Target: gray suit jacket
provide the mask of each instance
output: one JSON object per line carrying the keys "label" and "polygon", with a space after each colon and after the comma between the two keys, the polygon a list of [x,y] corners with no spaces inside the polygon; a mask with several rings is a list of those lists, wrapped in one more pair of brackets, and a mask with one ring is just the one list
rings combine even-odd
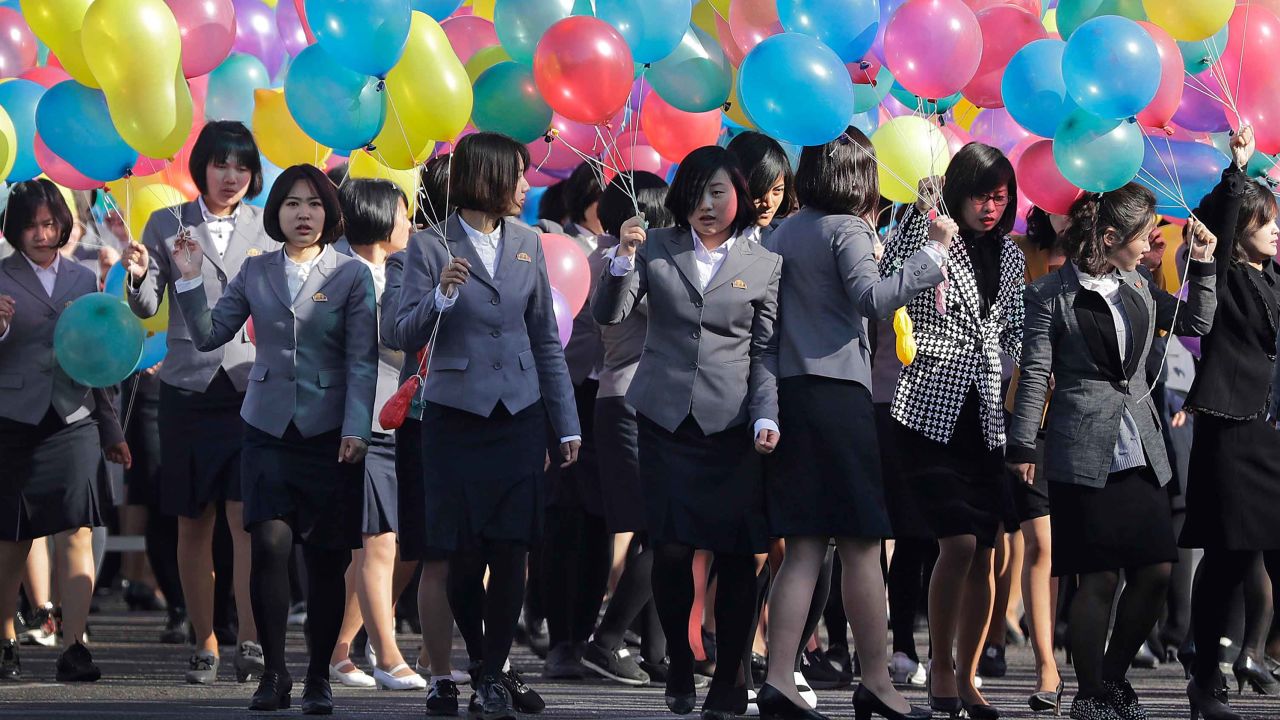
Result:
{"label": "gray suit jacket", "polygon": [[254,319],[258,356],[248,375],[250,382],[241,415],[247,423],[278,438],[283,436],[291,421],[305,438],[341,428],[342,435],[370,439],[377,374],[376,305],[371,274],[360,262],[327,248],[295,299],[290,302],[283,250],[248,259],[211,312],[203,285],[176,296],[196,348],[206,353],[232,340],[251,315]]}
{"label": "gray suit jacket", "polygon": [[861,218],[804,209],[788,219],[764,240],[764,246],[782,256],[784,262],[779,300],[779,334],[778,378],[809,375],[856,381],[871,389],[871,344],[868,337],[867,318],[886,319],[918,293],[944,279],[940,266],[922,249],[918,250],[896,271],[882,279],[872,251],[875,239],[872,228]]}
{"label": "gray suit jacket", "polygon": [[1133,335],[1134,351],[1121,363],[1114,321],[1106,300],[1098,293],[1083,289],[1074,266],[1066,265],[1028,286],[1025,295],[1026,315],[1021,370],[1006,453],[1009,462],[1034,462],[1036,439],[1052,373],[1055,385],[1045,424],[1046,438],[1044,464],[1046,480],[1102,488],[1106,483],[1119,433],[1123,409],[1127,408],[1137,424],[1146,458],[1162,486],[1172,477],[1155,405],[1148,395],[1146,361],[1157,329],[1185,336],[1201,336],[1210,331],[1217,306],[1215,264],[1192,262],[1186,304],[1153,286],[1137,272],[1122,272],[1121,296]]}
{"label": "gray suit jacket", "polygon": [[[401,381],[400,377],[404,364],[404,353],[383,343],[380,337],[378,345],[378,372],[374,406],[373,431],[379,433],[388,434],[393,432],[381,426],[378,419],[381,409],[399,387]],[[333,244],[334,250],[340,254],[352,257],[359,262],[346,239],[343,238]],[[382,326],[384,310],[382,303],[387,294],[384,286],[384,292],[376,298],[378,305],[378,327]],[[395,310],[394,304],[390,310],[393,314]],[[390,320],[394,322],[394,314]]]}
{"label": "gray suit jacket", "polygon": [[[180,227],[170,208],[156,211],[147,223],[142,240],[150,255],[150,270],[137,289],[127,282],[129,305],[135,314],[145,319],[157,313],[164,293],[169,293],[168,351],[160,372],[160,379],[171,386],[198,392],[205,392],[219,367],[223,368],[238,391],[245,391],[248,381],[248,374],[255,357],[255,348],[242,328],[222,346],[203,353],[197,349],[180,314],[176,310],[174,283],[181,278],[181,273],[172,262],[172,247]],[[206,296],[211,306],[221,298],[229,283],[239,272],[246,259],[278,250],[281,246],[266,235],[262,227],[261,209],[242,203],[226,255],[219,256],[210,236],[197,200],[180,205],[182,221],[202,247],[206,260],[202,269]]]}
{"label": "gray suit jacket", "polygon": [[644,349],[626,400],[640,413],[672,433],[691,414],[706,435],[760,419],[778,420],[777,390],[775,372],[778,341],[775,331],[782,258],[758,244],[738,239],[704,293],[700,290],[692,235],[689,229],[668,228],[650,231],[635,259],[635,269],[623,277],[615,276],[605,267],[591,304],[598,323],[614,326],[627,318],[642,298],[649,298],[649,321]]}
{"label": "gray suit jacket", "polygon": [[[501,252],[495,278],[489,275],[455,213],[446,220],[447,244],[434,229],[414,234],[409,242],[396,314],[395,347],[414,352],[428,343],[438,314],[434,296],[439,276],[454,256],[468,258],[472,275],[440,322],[423,391],[424,400],[488,417],[500,401],[513,415],[543,398],[551,423],[559,438],[581,434],[576,406],[553,311],[551,289],[541,243],[535,231],[509,220],[503,223]],[[389,266],[387,291],[391,290],[391,270]]]}
{"label": "gray suit jacket", "polygon": [[97,421],[101,443],[105,447],[124,442],[124,437],[111,396],[106,389],[92,389],[76,382],[65,373],[57,361],[54,350],[54,332],[61,314],[75,299],[98,291],[97,278],[93,272],[66,258],[60,260],[52,298],[48,295],[23,255],[17,251],[0,262],[0,294],[15,298],[15,313],[10,327],[0,345],[0,416],[29,425],[38,425],[51,408],[68,424],[91,416]]}

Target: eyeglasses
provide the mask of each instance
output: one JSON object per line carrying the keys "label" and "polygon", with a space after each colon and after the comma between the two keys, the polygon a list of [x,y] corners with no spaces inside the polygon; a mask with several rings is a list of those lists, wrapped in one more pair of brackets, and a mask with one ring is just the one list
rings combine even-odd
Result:
{"label": "eyeglasses", "polygon": [[971,197],[970,200],[976,206],[980,207],[992,202],[998,207],[1007,206],[1010,200],[1008,194],[1000,194],[991,193],[983,195]]}

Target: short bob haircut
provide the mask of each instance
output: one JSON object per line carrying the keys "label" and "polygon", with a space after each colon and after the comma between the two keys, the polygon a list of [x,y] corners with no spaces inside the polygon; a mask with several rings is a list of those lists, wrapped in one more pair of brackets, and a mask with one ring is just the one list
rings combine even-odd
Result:
{"label": "short bob haircut", "polygon": [[351,246],[370,245],[387,240],[395,228],[399,204],[403,201],[407,211],[408,201],[402,189],[390,180],[362,178],[348,180],[339,190],[345,235]]}
{"label": "short bob haircut", "polygon": [[693,151],[680,163],[667,194],[665,205],[672,212],[675,227],[690,229],[689,217],[696,213],[702,202],[703,195],[716,173],[722,170],[726,172],[736,194],[736,210],[731,226],[732,235],[737,235],[754,225],[757,212],[736,156],[723,147],[715,146],[703,146]]}
{"label": "short bob haircut", "polygon": [[341,204],[337,190],[325,173],[314,166],[304,164],[291,166],[283,171],[276,179],[268,196],[263,213],[263,224],[265,232],[274,240],[283,244],[287,241],[279,222],[280,211],[295,184],[299,181],[308,182],[322,202],[325,214],[323,227],[318,243],[323,246],[333,242],[343,234],[343,221]]}
{"label": "short bob haircut", "polygon": [[783,178],[784,190],[783,197],[775,216],[780,219],[791,214],[797,207],[796,183],[790,160],[782,146],[773,138],[755,131],[747,131],[737,135],[727,144],[727,149],[736,156],[744,173],[752,200],[764,198],[774,186],[779,176]]}
{"label": "short bob haircut", "polygon": [[[599,172],[586,161],[576,167],[569,177],[559,184],[562,188],[562,198],[566,211],[565,215],[572,223],[581,223],[585,221],[587,211],[591,205],[599,201],[604,189]],[[550,218],[558,222],[557,218]]]}
{"label": "short bob haircut", "polygon": [[10,241],[14,248],[25,253],[23,245],[23,230],[35,225],[35,216],[41,207],[46,207],[58,227],[59,241],[57,247],[61,248],[68,244],[74,225],[72,213],[57,186],[48,179],[40,178],[18,183],[11,187],[7,207],[1,221],[5,238]]}
{"label": "short bob haircut", "polygon": [[453,208],[449,207],[451,198],[447,197],[451,157],[448,153],[435,156],[425,164],[420,173],[420,179],[423,196],[416,209],[414,219],[416,224],[422,227],[429,227],[444,222]]}
{"label": "short bob haircut", "polygon": [[[603,193],[599,201],[598,215],[604,231],[615,238],[619,236],[622,224],[637,214],[637,207],[644,216],[647,226],[651,228],[671,227],[675,223],[672,213],[664,204],[667,194],[668,185],[660,176],[644,171],[624,173],[631,177],[629,182],[621,175],[613,179]],[[634,187],[635,202],[627,192]]]}
{"label": "short bob haircut", "polygon": [[510,203],[522,175],[529,165],[530,157],[526,146],[505,135],[489,132],[479,132],[465,137],[459,141],[453,154],[453,164],[450,170],[451,197],[454,207],[482,212],[503,218],[510,213]]}
{"label": "short bob haircut", "polygon": [[1277,217],[1277,200],[1271,190],[1254,181],[1249,181],[1245,185],[1232,248],[1232,257],[1239,262],[1249,262],[1248,257],[1241,243],[1245,236],[1256,231]]}
{"label": "short bob haircut", "polygon": [[1004,154],[997,148],[972,141],[959,150],[951,160],[945,174],[945,184],[943,190],[943,200],[947,210],[957,222],[961,222],[960,209],[974,199],[1007,187],[1009,199],[1003,214],[992,233],[998,235],[1008,235],[1012,230],[1016,221],[1018,200],[1016,176],[1013,166]]}
{"label": "short bob haircut", "polygon": [[842,135],[824,145],[805,147],[801,154],[796,179],[798,199],[802,205],[829,214],[845,214],[864,218],[873,224],[877,223],[880,197],[878,170],[875,150],[870,141],[858,128],[850,126]]}
{"label": "short bob haircut", "polygon": [[208,195],[206,176],[207,167],[212,163],[235,162],[251,170],[251,179],[245,198],[254,198],[262,192],[264,183],[262,166],[258,147],[250,130],[242,122],[231,120],[216,120],[205,125],[193,146],[188,165],[191,178],[202,195]]}

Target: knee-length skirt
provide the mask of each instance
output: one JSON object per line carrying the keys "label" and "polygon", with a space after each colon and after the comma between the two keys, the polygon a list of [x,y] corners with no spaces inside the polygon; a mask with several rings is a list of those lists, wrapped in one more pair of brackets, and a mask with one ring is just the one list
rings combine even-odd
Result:
{"label": "knee-length skirt", "polygon": [[80,527],[96,527],[104,524],[99,500],[98,483],[99,466],[102,458],[97,425],[92,419],[86,418],[67,425],[51,409],[37,426],[0,418],[0,540],[16,542],[45,536]]}
{"label": "knee-length skirt", "polygon": [[1049,482],[1053,576],[1062,576],[1125,569],[1178,560],[1173,527],[1172,511],[1168,492],[1158,484],[1153,471],[1147,466],[1111,473],[1102,489],[1058,482]]}
{"label": "knee-length skirt", "polygon": [[160,505],[163,513],[198,518],[209,504],[228,500],[241,501],[241,450],[247,426],[239,416],[245,395],[237,391],[224,371],[219,369],[205,392],[193,392],[162,383],[160,391],[159,422],[161,461]]}
{"label": "knee-length skirt", "polygon": [[1247,421],[1235,421],[1199,414],[1195,418],[1186,499],[1186,521],[1179,541],[1183,547],[1257,551],[1280,549],[1280,524],[1277,520],[1277,511],[1280,507],[1280,431],[1263,418]]}
{"label": "knee-length skirt", "polygon": [[635,410],[628,404],[623,396],[597,398],[594,413],[594,434],[597,450],[603,511],[609,531],[615,533],[644,531],[646,527],[643,493],[639,475],[638,452],[638,427]]}
{"label": "knee-length skirt", "polygon": [[364,463],[365,478],[364,487],[364,508],[362,532],[368,535],[399,532],[398,479],[396,468],[396,455],[395,440],[392,435],[374,433]]}

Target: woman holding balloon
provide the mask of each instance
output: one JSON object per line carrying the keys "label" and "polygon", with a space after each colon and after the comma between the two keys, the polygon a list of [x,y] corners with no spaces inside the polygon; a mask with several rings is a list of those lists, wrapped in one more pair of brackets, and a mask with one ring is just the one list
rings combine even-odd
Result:
{"label": "woman holding balloon", "polygon": [[999,717],[974,686],[974,675],[991,613],[992,593],[989,582],[994,544],[1002,520],[1004,419],[1001,403],[1001,350],[1016,360],[1020,356],[1023,314],[1024,258],[1008,234],[1016,216],[1017,186],[1012,165],[997,148],[970,142],[952,157],[943,184],[929,178],[919,183],[920,198],[908,210],[886,247],[880,273],[885,276],[898,271],[931,238],[930,214],[953,215],[959,240],[950,246],[945,282],[932,292],[920,293],[906,305],[919,349],[913,362],[903,368],[891,410],[897,425],[903,456],[912,459],[902,471],[940,545],[929,588],[929,619],[932,654],[929,683],[932,708],[954,714],[964,711],[977,720]]}
{"label": "woman holding balloon", "polygon": [[73,218],[58,188],[45,178],[17,184],[12,188],[2,223],[5,235],[18,251],[0,262],[0,456],[5,464],[0,485],[0,662],[0,679],[22,679],[14,622],[19,586],[33,539],[54,535],[66,649],[57,660],[56,677],[59,682],[99,680],[101,674],[84,642],[95,574],[91,529],[105,524],[100,514],[96,486],[102,451],[109,461],[130,466],[130,452],[118,420],[112,397],[103,389],[90,389],[66,374],[55,357],[55,329],[72,300],[98,291],[97,275],[60,255],[60,249],[69,242]]}
{"label": "woman holding balloon", "polygon": [[218,121],[207,123],[193,146],[188,170],[201,194],[195,201],[157,211],[148,222],[141,241],[129,244],[122,259],[129,276],[127,295],[130,307],[141,319],[168,312],[168,349],[160,374],[161,509],[178,517],[178,547],[180,578],[196,645],[185,675],[188,683],[205,684],[216,681],[220,662],[214,627],[214,589],[213,541],[219,503],[224,504],[234,548],[234,587],[239,624],[235,662],[236,680],[243,683],[261,675],[264,665],[250,600],[250,537],[244,530],[240,454],[244,424],[240,415],[256,350],[245,330],[229,342],[206,353],[196,347],[181,314],[167,311],[174,301],[180,273],[170,252],[180,236],[196,240],[209,260],[202,268],[208,300],[215,304],[249,258],[271,251],[273,242],[264,233],[261,211],[245,202],[263,191],[263,176],[259,151],[250,130],[237,121]]}

